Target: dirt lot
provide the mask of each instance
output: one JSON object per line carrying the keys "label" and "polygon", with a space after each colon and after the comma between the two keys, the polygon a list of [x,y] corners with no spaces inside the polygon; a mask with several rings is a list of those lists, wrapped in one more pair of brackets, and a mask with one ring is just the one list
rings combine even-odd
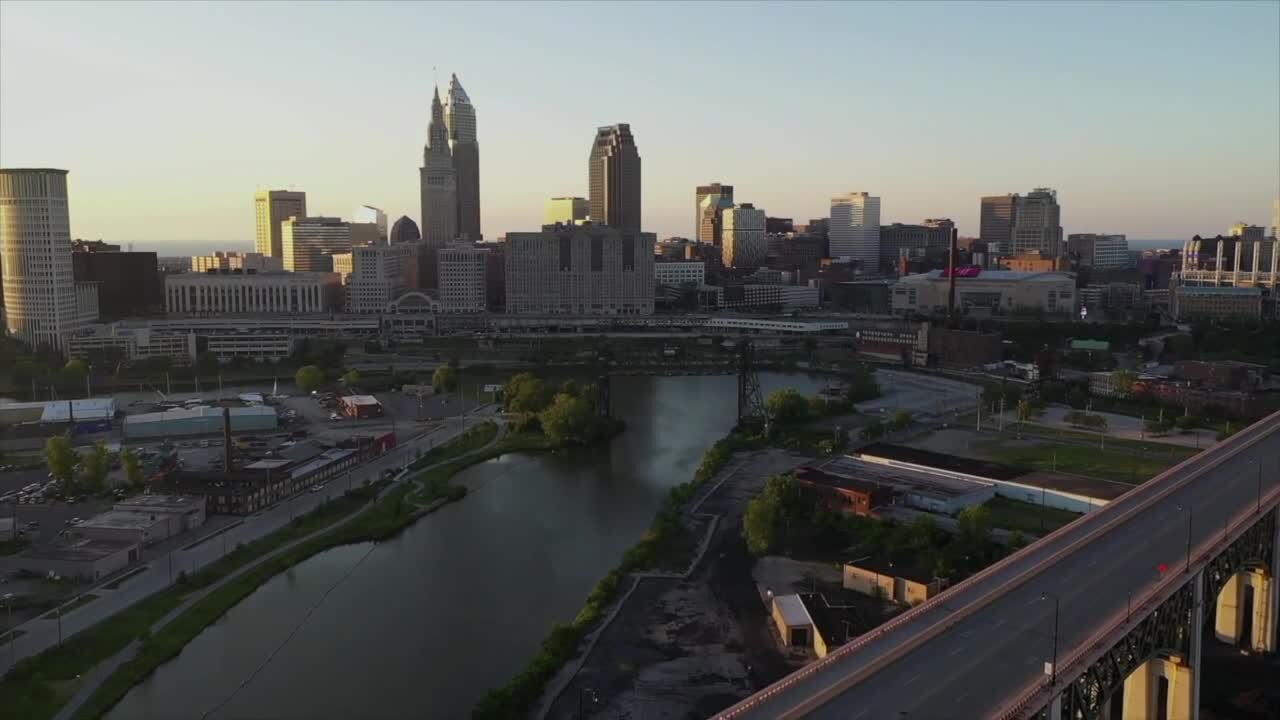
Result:
{"label": "dirt lot", "polygon": [[[748,553],[741,537],[741,519],[747,500],[759,492],[768,476],[806,462],[806,458],[780,450],[757,452],[700,507],[698,512],[720,514],[721,520],[702,563],[688,580],[644,579],[609,627],[604,631],[577,676],[552,706],[548,717],[566,720],[577,717],[580,699],[588,717],[644,720],[704,718],[793,670],[778,651],[751,571],[756,560]],[[588,689],[599,699],[591,704]]]}

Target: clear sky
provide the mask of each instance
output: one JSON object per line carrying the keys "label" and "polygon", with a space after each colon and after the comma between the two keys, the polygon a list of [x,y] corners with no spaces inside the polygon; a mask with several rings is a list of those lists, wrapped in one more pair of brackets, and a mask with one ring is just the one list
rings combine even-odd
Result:
{"label": "clear sky", "polygon": [[976,234],[979,195],[1057,188],[1066,232],[1124,232],[1134,239],[1220,232],[1237,219],[1266,225],[1280,188],[1280,1],[1253,2],[877,3],[380,3],[0,3],[0,165],[69,168],[72,234],[158,249],[207,240],[209,247],[249,244],[253,236],[252,192],[260,187],[305,189],[310,213],[347,216],[362,203],[418,218],[418,176],[433,80],[457,72],[477,108],[481,161],[483,229],[487,237],[539,226],[545,197],[587,194],[587,158],[596,126],[629,121],[643,159],[643,222],[660,236],[693,234],[694,185],[714,181],[735,184],[737,199],[797,220],[825,216],[832,194],[862,189],[882,196],[882,223],[950,216],[964,235]]}

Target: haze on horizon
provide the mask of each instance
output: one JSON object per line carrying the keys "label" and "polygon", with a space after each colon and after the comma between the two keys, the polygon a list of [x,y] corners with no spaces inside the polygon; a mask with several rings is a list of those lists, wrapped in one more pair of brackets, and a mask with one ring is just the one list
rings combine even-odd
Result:
{"label": "haze on horizon", "polygon": [[546,197],[586,194],[586,161],[596,126],[630,122],[642,157],[644,228],[663,236],[692,234],[694,186],[714,181],[735,185],[737,199],[798,222],[827,215],[831,195],[857,189],[880,195],[883,224],[951,216],[963,235],[976,235],[980,195],[1057,188],[1066,232],[1122,232],[1133,238],[1174,238],[1221,231],[1237,220],[1269,225],[1272,204],[1280,192],[1280,2],[1126,3],[561,4],[327,3],[34,3],[0,2],[0,166],[60,167],[70,171],[72,235],[162,249],[168,246],[244,247],[254,236],[252,192],[265,187],[305,189],[311,214],[347,216],[362,203],[418,219],[418,177],[433,85],[457,73],[477,108],[484,236],[539,227]]}

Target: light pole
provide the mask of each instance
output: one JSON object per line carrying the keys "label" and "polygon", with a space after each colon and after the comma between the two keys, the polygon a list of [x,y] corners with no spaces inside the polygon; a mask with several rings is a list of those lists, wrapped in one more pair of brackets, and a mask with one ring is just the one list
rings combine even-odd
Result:
{"label": "light pole", "polygon": [[1253,460],[1253,461],[1257,468],[1257,505],[1256,510],[1259,514],[1261,511],[1262,487],[1263,484],[1262,479],[1262,462],[1258,459]]}
{"label": "light pole", "polygon": [[1190,573],[1191,564],[1192,548],[1193,516],[1193,506],[1188,505],[1186,506],[1178,505],[1177,508],[1186,512],[1188,519],[1187,549],[1186,550],[1186,571]]}
{"label": "light pole", "polygon": [[1056,677],[1058,653],[1059,623],[1060,600],[1058,596],[1054,594],[1046,592],[1041,592],[1041,599],[1052,599],[1054,602],[1054,620],[1053,643],[1051,673],[1051,688],[1056,686]]}
{"label": "light pole", "polygon": [[8,644],[10,645],[10,652],[11,658],[10,669],[16,664],[16,652],[15,648],[16,640],[15,630],[12,624],[12,605],[13,593],[7,593],[1,598],[5,601],[7,613],[7,625],[9,636]]}

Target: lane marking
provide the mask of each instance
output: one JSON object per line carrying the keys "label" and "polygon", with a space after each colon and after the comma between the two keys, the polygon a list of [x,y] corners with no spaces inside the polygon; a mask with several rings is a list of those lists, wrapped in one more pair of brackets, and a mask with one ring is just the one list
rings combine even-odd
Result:
{"label": "lane marking", "polygon": [[908,680],[904,683],[904,687],[910,686],[914,682],[921,676],[918,674],[913,676]]}
{"label": "lane marking", "polygon": [[948,655],[950,656],[954,656],[958,654],[964,650],[964,646],[959,646]]}

